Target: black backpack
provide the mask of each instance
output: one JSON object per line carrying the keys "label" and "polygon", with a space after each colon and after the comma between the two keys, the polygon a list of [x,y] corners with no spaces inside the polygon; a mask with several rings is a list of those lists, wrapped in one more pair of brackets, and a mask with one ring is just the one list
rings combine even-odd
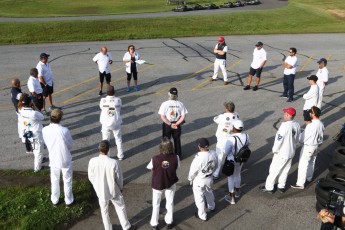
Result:
{"label": "black backpack", "polygon": [[[234,156],[235,162],[242,163],[247,162],[251,154],[251,151],[248,146],[248,137],[246,133],[246,141],[244,145],[242,143],[240,138],[237,136],[236,135],[234,136],[235,140],[235,152]],[[237,139],[241,142],[242,146],[243,145],[241,149],[237,152]]]}

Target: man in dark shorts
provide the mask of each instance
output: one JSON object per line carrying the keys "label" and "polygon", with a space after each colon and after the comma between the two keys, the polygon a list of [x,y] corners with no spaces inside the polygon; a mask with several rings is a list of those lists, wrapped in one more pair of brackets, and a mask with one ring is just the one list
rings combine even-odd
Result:
{"label": "man in dark shorts", "polygon": [[41,86],[41,84],[38,78],[38,71],[36,68],[32,68],[31,70],[30,68],[30,76],[27,83],[27,86],[30,92],[32,99],[33,103],[37,110],[41,111],[43,107],[43,90]]}
{"label": "man in dark shorts", "polygon": [[261,73],[263,68],[266,63],[267,59],[267,54],[265,50],[263,48],[263,43],[261,42],[257,42],[255,46],[256,46],[253,53],[253,61],[252,61],[248,77],[248,82],[247,86],[244,87],[244,90],[249,90],[250,88],[251,83],[252,79],[253,76],[256,75],[256,83],[254,87],[253,86],[253,91],[254,91],[258,90],[258,86],[260,82]]}
{"label": "man in dark shorts", "polygon": [[100,81],[100,87],[99,96],[103,95],[102,94],[102,91],[104,79],[105,77],[107,85],[110,85],[111,79],[110,68],[110,64],[112,64],[112,58],[111,54],[107,51],[107,47],[102,47],[100,52],[95,55],[93,59],[94,62],[98,64]]}

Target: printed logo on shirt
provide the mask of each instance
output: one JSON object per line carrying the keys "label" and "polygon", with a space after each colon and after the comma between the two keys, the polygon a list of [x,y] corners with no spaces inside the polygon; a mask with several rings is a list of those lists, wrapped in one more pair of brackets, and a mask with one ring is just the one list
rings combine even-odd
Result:
{"label": "printed logo on shirt", "polygon": [[169,120],[172,121],[177,121],[179,119],[180,115],[178,111],[178,108],[174,107],[169,107],[168,116],[169,114]]}
{"label": "printed logo on shirt", "polygon": [[206,163],[208,164],[202,169],[202,173],[209,174],[207,173],[212,173],[214,169],[215,164],[213,160],[210,161]]}
{"label": "printed logo on shirt", "polygon": [[107,113],[109,117],[114,117],[116,113],[116,112],[115,108],[109,108]]}
{"label": "printed logo on shirt", "polygon": [[163,161],[161,165],[162,168],[167,169],[169,168],[170,164],[168,161]]}
{"label": "printed logo on shirt", "polygon": [[278,133],[277,140],[280,141],[283,137],[283,136],[279,134]]}

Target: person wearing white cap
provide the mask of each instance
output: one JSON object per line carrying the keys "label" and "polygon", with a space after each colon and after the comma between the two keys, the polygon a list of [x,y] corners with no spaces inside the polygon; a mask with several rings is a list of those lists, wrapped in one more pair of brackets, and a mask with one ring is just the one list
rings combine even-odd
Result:
{"label": "person wearing white cap", "polygon": [[72,157],[70,152],[73,146],[73,140],[71,135],[68,129],[60,124],[61,118],[62,120],[63,112],[59,109],[53,109],[50,115],[50,119],[51,123],[47,126],[42,129],[43,139],[47,147],[49,154],[49,159],[51,186],[51,200],[54,206],[58,205],[60,194],[60,174],[62,171],[62,175],[64,186],[65,203],[67,208],[71,206],[74,200],[74,197],[72,191],[72,180],[73,176],[72,161]]}
{"label": "person wearing white cap", "polygon": [[54,82],[54,78],[53,73],[51,69],[51,67],[48,61],[48,59],[50,55],[45,53],[41,53],[40,56],[40,60],[37,65],[36,68],[38,71],[38,77],[41,84],[41,86],[43,90],[42,94],[43,96],[43,108],[42,112],[46,114],[46,107],[45,100],[48,96],[48,101],[50,105],[50,110],[57,108],[59,108],[53,105],[52,95],[54,91],[53,86]]}
{"label": "person wearing white cap", "polygon": [[32,109],[32,103],[31,99],[28,94],[23,94],[20,102],[23,107],[20,110],[21,119],[23,130],[25,137],[25,141],[26,147],[28,152],[32,151],[34,155],[34,172],[41,170],[42,166],[43,155],[42,151],[43,151],[42,122],[44,120],[44,116],[39,112]]}
{"label": "person wearing white cap", "polygon": [[104,140],[100,142],[98,148],[99,152],[99,156],[91,158],[88,165],[88,178],[92,185],[95,191],[99,201],[100,209],[105,230],[112,230],[113,228],[110,220],[109,211],[109,202],[111,202],[114,206],[119,219],[119,221],[123,230],[132,230],[136,229],[136,226],[130,224],[128,220],[124,199],[122,194],[123,186],[123,176],[121,167],[118,161],[109,157],[108,154],[110,145],[108,140]]}
{"label": "person wearing white cap", "polygon": [[175,154],[181,158],[182,152],[180,136],[181,138],[181,126],[184,122],[185,117],[188,112],[186,108],[183,103],[177,100],[178,96],[178,92],[176,88],[171,88],[168,94],[170,99],[162,103],[159,109],[158,113],[160,117],[163,122],[162,127],[162,137],[168,137],[169,139],[172,137],[174,141],[174,146]]}
{"label": "person wearing white cap", "polygon": [[225,151],[225,146],[231,134],[233,127],[233,122],[238,119],[239,119],[239,116],[237,112],[235,112],[235,105],[232,101],[224,102],[225,112],[215,117],[214,118],[214,122],[218,124],[216,135],[217,138],[216,151],[218,158],[218,166],[215,171],[213,175],[213,176],[216,181],[219,177],[219,173],[222,165],[223,158]]}
{"label": "person wearing white cap", "polygon": [[263,68],[266,63],[267,59],[267,54],[264,48],[263,47],[263,43],[259,41],[259,42],[256,43],[256,47],[253,52],[253,60],[250,67],[248,78],[248,82],[247,86],[244,87],[244,90],[249,90],[250,88],[251,83],[252,79],[253,76],[256,75],[256,83],[254,87],[253,86],[253,91],[254,91],[258,90],[259,82],[260,84],[260,79],[262,71]]}
{"label": "person wearing white cap", "polygon": [[197,140],[199,152],[195,156],[191,164],[189,172],[188,179],[190,183],[193,187],[193,192],[195,201],[198,211],[195,216],[203,221],[207,221],[206,205],[209,210],[214,211],[215,209],[215,200],[212,189],[213,181],[212,175],[217,166],[218,162],[217,157],[214,151],[209,151],[209,141],[205,138],[201,138]]}
{"label": "person wearing white cap", "polygon": [[319,119],[321,111],[318,107],[314,106],[309,110],[310,116],[312,119],[311,123],[307,125],[304,131],[300,134],[299,142],[303,144],[300,154],[299,162],[298,167],[298,174],[297,181],[295,185],[291,185],[292,188],[299,189],[304,189],[305,183],[306,181],[311,182],[313,176],[315,163],[317,155],[317,150],[319,145],[322,144],[323,140],[324,125]]}
{"label": "person wearing white cap", "polygon": [[236,204],[235,198],[240,198],[241,173],[241,169],[244,163],[235,162],[234,157],[243,146],[245,145],[249,146],[251,142],[248,134],[242,132],[244,127],[243,121],[239,120],[235,120],[233,124],[233,134],[228,140],[226,144],[225,151],[226,156],[228,161],[234,161],[234,171],[232,175],[228,177],[228,186],[229,194],[225,196],[225,200],[231,204]]}
{"label": "person wearing white cap", "polygon": [[211,81],[217,81],[217,79],[219,68],[222,70],[223,77],[224,83],[226,86],[228,83],[228,79],[226,67],[226,55],[228,51],[228,47],[225,42],[225,38],[222,36],[220,36],[216,45],[213,51],[216,57],[214,64],[214,73],[212,77]]}
{"label": "person wearing white cap", "polygon": [[100,99],[100,107],[101,111],[100,118],[100,122],[102,125],[102,140],[110,140],[111,133],[112,131],[114,136],[117,149],[117,156],[119,160],[123,160],[124,156],[123,150],[122,139],[121,127],[122,121],[121,114],[122,101],[119,97],[115,97],[115,90],[113,86],[109,85],[107,87],[107,97]]}
{"label": "person wearing white cap", "polygon": [[319,68],[316,74],[317,78],[318,76],[317,84],[319,88],[319,95],[317,107],[320,109],[321,109],[323,96],[325,88],[326,85],[328,84],[329,72],[326,66],[327,66],[327,59],[323,58],[321,58],[317,63],[319,64]]}
{"label": "person wearing white cap", "polygon": [[316,83],[318,79],[318,77],[314,75],[310,75],[312,76],[306,78],[309,80],[310,88],[308,92],[304,94],[303,95],[303,99],[305,99],[305,103],[303,107],[303,112],[304,120],[307,121],[311,121],[309,112],[311,107],[316,106],[318,102],[318,97],[319,91],[318,86]]}
{"label": "person wearing white cap", "polygon": [[269,170],[269,174],[267,178],[264,186],[260,186],[259,189],[263,192],[270,193],[272,194],[274,190],[274,186],[278,176],[278,190],[281,194],[285,192],[285,186],[288,174],[291,167],[292,159],[295,154],[296,146],[300,133],[300,127],[299,123],[293,120],[296,114],[296,110],[291,107],[287,108],[283,109],[284,115],[284,122],[280,126],[275,136],[274,144],[272,149],[273,155],[272,161]]}

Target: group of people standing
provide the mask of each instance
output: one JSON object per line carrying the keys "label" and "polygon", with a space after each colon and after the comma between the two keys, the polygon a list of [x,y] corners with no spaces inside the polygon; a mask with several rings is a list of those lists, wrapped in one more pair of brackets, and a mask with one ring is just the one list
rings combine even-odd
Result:
{"label": "group of people standing", "polygon": [[[70,207],[74,201],[72,190],[72,157],[70,152],[73,145],[73,140],[68,129],[60,125],[63,114],[62,110],[54,106],[52,100],[54,78],[48,62],[48,54],[42,53],[37,67],[31,69],[28,84],[30,95],[21,92],[19,79],[12,80],[12,100],[18,115],[18,134],[26,145],[28,151],[35,155],[34,171],[40,170],[43,158],[42,151],[44,142],[48,149],[51,174],[51,201],[54,206],[59,205],[60,188],[59,183],[61,171],[63,175],[66,208]],[[123,187],[123,177],[120,163],[125,157],[122,141],[121,126],[122,122],[121,115],[122,100],[115,96],[115,90],[111,83],[110,65],[114,62],[106,47],[102,47],[100,52],[92,60],[98,64],[100,84],[99,96],[103,95],[103,83],[106,79],[106,97],[100,100],[100,121],[102,128],[102,140],[98,145],[99,156],[92,158],[88,166],[88,176],[97,194],[105,229],[112,229],[108,206],[110,201],[113,203],[123,229],[137,229],[128,220],[122,191]],[[285,193],[285,183],[298,142],[303,144],[300,157],[297,182],[291,188],[304,189],[306,183],[312,180],[318,145],[322,143],[324,127],[320,120],[322,95],[328,80],[327,60],[323,58],[319,61],[319,71],[308,78],[311,88],[303,97],[307,105],[303,108],[306,127],[302,132],[299,124],[293,120],[297,112],[292,106],[284,109],[284,121],[277,132],[272,150],[274,154],[265,185],[260,187],[263,192],[274,193],[277,178],[278,180],[277,190]],[[219,179],[223,160],[233,161],[236,154],[245,145],[250,145],[251,141],[249,135],[243,132],[245,123],[240,120],[233,101],[226,101],[224,105],[224,112],[213,118],[218,127],[216,132],[217,142],[215,151],[211,150],[209,141],[205,138],[199,138],[196,143],[196,153],[192,162],[187,179],[192,186],[195,203],[198,210],[194,215],[200,220],[207,221],[207,211],[215,212],[216,205],[212,188],[214,181]],[[152,214],[149,226],[153,229],[158,229],[160,200],[165,193],[167,214],[163,218],[169,230],[173,227],[174,196],[178,180],[177,173],[182,157],[181,137],[183,125],[188,111],[182,102],[178,100],[178,90],[174,87],[168,91],[168,100],[162,103],[158,111],[162,124],[162,138],[159,148],[159,154],[153,157],[147,166],[152,172]],[[252,77],[257,75],[253,91],[258,90],[261,74],[267,60],[267,55],[262,42],[257,42],[253,54],[253,61],[250,67],[247,84],[243,90],[251,89]],[[284,61],[283,97],[287,97],[289,102],[293,101],[294,90],[293,85],[297,65],[296,48],[290,48],[290,54]],[[232,205],[236,204],[236,200],[241,196],[241,170],[244,163],[234,162],[234,173],[228,177],[228,192],[223,198]],[[122,60],[126,63],[127,81],[127,92],[131,91],[130,82],[133,75],[135,85],[134,90],[139,91],[137,83],[139,55],[131,44]],[[216,81],[219,68],[221,68],[224,78],[224,84],[228,84],[226,65],[226,54],[228,50],[224,37],[220,37],[214,51],[216,58],[212,80]],[[50,124],[43,128],[42,123],[46,109],[44,100],[48,96],[50,107]],[[117,148],[117,159],[109,158],[111,132],[113,133]]]}

